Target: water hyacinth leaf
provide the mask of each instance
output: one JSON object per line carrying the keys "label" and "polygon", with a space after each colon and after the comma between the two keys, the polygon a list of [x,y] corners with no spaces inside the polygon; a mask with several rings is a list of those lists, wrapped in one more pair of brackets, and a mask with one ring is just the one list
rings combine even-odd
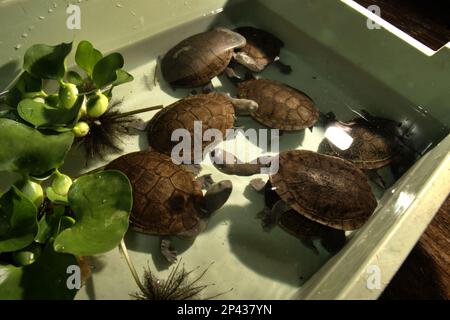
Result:
{"label": "water hyacinth leaf", "polygon": [[25,71],[24,71],[19,78],[15,87],[19,89],[22,93],[29,92],[38,92],[42,90],[43,88],[43,83],[42,79],[34,77],[34,76],[29,73]]}
{"label": "water hyacinth leaf", "polygon": [[14,186],[0,198],[0,253],[16,251],[26,247],[33,241],[38,229],[36,216],[37,210],[34,204],[19,190]]}
{"label": "water hyacinth leaf", "polygon": [[0,150],[0,171],[6,171],[23,173],[34,177],[44,175],[51,170],[59,167],[63,162],[74,141],[74,136],[72,132],[67,132],[59,134],[49,134],[45,135],[38,131],[25,125],[9,119],[0,119]]}
{"label": "water hyacinth leaf", "polygon": [[62,79],[64,76],[66,71],[65,62],[66,57],[68,56],[72,49],[72,43],[64,43],[54,46],[52,46],[41,44],[34,45],[26,51],[24,58],[24,64],[22,68],[35,77],[45,79]]}
{"label": "water hyacinth leaf", "polygon": [[117,53],[113,53],[99,60],[94,68],[92,77],[95,84],[97,88],[101,88],[114,82],[118,79],[117,71],[122,68],[124,64],[124,60],[121,54]]}
{"label": "water hyacinth leaf", "polygon": [[127,177],[120,172],[116,171],[106,171],[80,177],[72,185],[68,196],[70,207],[75,216],[75,224],[69,228],[60,233],[55,240],[54,245],[56,251],[61,252],[70,253],[79,256],[87,256],[105,253],[111,250],[117,246],[123,237],[128,228],[129,222],[129,215],[132,205],[132,196],[130,183]]}
{"label": "water hyacinth leaf", "polygon": [[17,267],[10,265],[0,265],[0,300],[17,300],[21,299],[26,300],[72,300],[75,296],[78,290],[69,289],[67,284],[70,276],[67,272],[69,266],[77,266],[78,264],[74,256],[67,254],[56,253],[53,248],[53,244],[49,242],[36,262],[30,265],[23,267]]}
{"label": "water hyacinth leaf", "polygon": [[88,41],[81,41],[78,45],[75,57],[75,60],[78,66],[88,73],[89,76],[93,76],[92,75],[94,68],[98,61],[102,59],[103,57],[102,53],[94,48],[92,44]]}
{"label": "water hyacinth leaf", "polygon": [[16,107],[18,103],[22,100],[23,94],[27,92],[40,92],[43,88],[43,83],[42,79],[39,79],[24,71],[20,76],[15,85],[10,89],[6,98],[6,103],[11,106]]}
{"label": "water hyacinth leaf", "polygon": [[113,86],[118,86],[122,84],[130,82],[134,80],[134,77],[130,74],[122,69],[118,69],[116,73],[117,75],[117,79],[118,80],[114,81]]}
{"label": "water hyacinth leaf", "polygon": [[66,76],[68,82],[76,85],[77,86],[81,86],[83,83],[83,79],[81,76],[81,75],[74,71],[69,71]]}
{"label": "water hyacinth leaf", "polygon": [[31,99],[25,99],[20,102],[18,106],[18,112],[21,118],[37,128],[48,128],[69,126],[74,123],[82,106],[84,100],[84,96],[80,96],[77,100],[74,106],[69,110],[62,108],[53,108],[43,103],[37,102]]}

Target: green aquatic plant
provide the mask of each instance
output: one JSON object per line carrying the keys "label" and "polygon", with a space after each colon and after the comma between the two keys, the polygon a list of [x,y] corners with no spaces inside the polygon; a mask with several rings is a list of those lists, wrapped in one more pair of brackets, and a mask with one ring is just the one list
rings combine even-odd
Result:
{"label": "green aquatic plant", "polygon": [[[166,280],[159,280],[152,272],[149,266],[144,270],[144,280],[142,283],[129,254],[125,242],[122,240],[120,244],[120,248],[135,281],[140,290],[141,291],[130,295],[130,296],[137,300],[154,300],[158,301],[165,300],[185,300],[200,299],[202,292],[214,284],[200,284],[200,282],[206,274],[212,264],[206,268],[198,275],[193,277],[194,272],[200,269],[198,268],[188,271],[187,271],[180,261],[173,267]],[[228,292],[220,293],[216,295],[207,297],[202,299],[207,300],[215,298],[232,291],[231,288]]]}
{"label": "green aquatic plant", "polygon": [[[15,173],[21,178],[0,197],[0,299],[72,299],[78,290],[68,287],[68,267],[76,265],[80,257],[105,253],[117,246],[127,230],[132,203],[132,190],[128,178],[119,171],[105,171],[88,174],[73,179],[59,171],[76,138],[82,139],[90,134],[89,123],[100,120],[104,106],[89,115],[86,105],[93,98],[100,97],[102,103],[108,105],[114,87],[133,80],[132,76],[122,69],[124,62],[122,56],[117,53],[104,56],[87,41],[82,41],[78,46],[75,59],[79,67],[86,72],[85,77],[74,71],[67,72],[65,62],[72,49],[71,43],[54,46],[34,45],[25,54],[22,74],[3,97],[0,114],[0,171]],[[54,92],[46,92],[44,84],[53,81],[60,87]],[[114,117],[121,118],[118,110]],[[43,182],[48,185],[44,193]]]}
{"label": "green aquatic plant", "polygon": [[198,277],[193,280],[189,280],[189,275],[194,271],[187,272],[183,265],[180,269],[180,261],[176,266],[172,268],[171,272],[166,280],[160,280],[154,276],[149,267],[144,271],[144,282],[142,283],[129,255],[124,241],[122,240],[120,247],[134,279],[140,290],[141,291],[130,296],[138,300],[183,300],[194,299],[198,297],[200,293],[206,289],[209,285],[201,285],[197,284],[201,278],[205,275],[208,269],[205,269]]}

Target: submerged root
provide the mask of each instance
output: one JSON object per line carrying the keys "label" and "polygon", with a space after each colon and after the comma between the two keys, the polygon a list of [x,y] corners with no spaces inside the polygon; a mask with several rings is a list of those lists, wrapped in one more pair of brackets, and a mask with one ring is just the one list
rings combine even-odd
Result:
{"label": "submerged root", "polygon": [[[203,284],[198,284],[205,275],[212,264],[204,270],[196,277],[192,279],[190,277],[199,267],[187,272],[184,266],[180,266],[180,261],[176,266],[172,268],[171,272],[166,280],[160,280],[154,276],[148,267],[144,274],[144,284],[145,291],[141,290],[142,292],[131,295],[138,300],[182,300],[199,299],[201,293],[208,287],[214,284],[201,285]],[[217,297],[226,293],[222,293],[217,295],[205,298],[205,300]]]}
{"label": "submerged root", "polygon": [[[186,271],[183,264],[180,269],[181,261],[174,267],[172,269],[167,279],[162,281],[155,277],[148,266],[144,273],[144,284],[140,280],[133,263],[129,255],[127,248],[123,239],[122,240],[119,246],[121,252],[125,259],[133,277],[137,285],[141,291],[130,295],[138,300],[179,300],[200,299],[200,293],[213,284],[202,285],[198,283],[205,275],[213,263],[212,263],[195,278],[191,279],[190,275],[200,268],[200,266],[190,271]],[[202,299],[207,300],[212,299],[232,291],[234,289],[230,289],[229,291]]]}

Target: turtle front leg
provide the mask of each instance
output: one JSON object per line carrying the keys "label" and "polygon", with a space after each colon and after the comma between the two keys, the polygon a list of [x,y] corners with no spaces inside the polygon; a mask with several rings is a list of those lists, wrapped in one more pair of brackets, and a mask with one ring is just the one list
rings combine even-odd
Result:
{"label": "turtle front leg", "polygon": [[212,93],[215,89],[211,81],[209,83],[205,85],[202,89],[202,92],[205,94]]}
{"label": "turtle front leg", "polygon": [[278,60],[274,61],[274,65],[279,69],[281,73],[286,74],[291,74],[292,72],[292,67],[283,63],[280,59],[276,59]]}
{"label": "turtle front leg", "polygon": [[235,61],[242,65],[248,69],[254,72],[260,72],[264,70],[266,66],[265,64],[261,64],[247,54],[243,52],[237,52],[239,53],[234,53],[233,57]]}
{"label": "turtle front leg", "polygon": [[291,209],[284,201],[280,200],[275,203],[275,204],[272,208],[272,209],[266,207],[260,215],[262,222],[263,229],[267,232],[273,229],[277,224],[282,214]]}
{"label": "turtle front leg", "polygon": [[177,260],[177,251],[173,250],[171,246],[171,242],[170,237],[163,236],[161,237],[160,238],[160,249],[162,254],[169,263],[172,264],[176,262]]}

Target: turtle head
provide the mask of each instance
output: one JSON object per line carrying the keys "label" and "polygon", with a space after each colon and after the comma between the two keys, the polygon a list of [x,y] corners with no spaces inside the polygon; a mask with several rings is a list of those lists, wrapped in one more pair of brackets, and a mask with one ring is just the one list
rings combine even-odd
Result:
{"label": "turtle head", "polygon": [[214,184],[209,188],[204,197],[202,209],[204,210],[205,214],[210,215],[220,208],[226,203],[230,196],[233,188],[231,180],[224,180]]}
{"label": "turtle head", "polygon": [[227,46],[226,50],[228,50],[236,48],[244,48],[247,43],[247,41],[245,37],[238,33],[226,28],[220,28],[220,27],[215,29],[216,32],[220,32],[224,34],[223,40],[225,45]]}

